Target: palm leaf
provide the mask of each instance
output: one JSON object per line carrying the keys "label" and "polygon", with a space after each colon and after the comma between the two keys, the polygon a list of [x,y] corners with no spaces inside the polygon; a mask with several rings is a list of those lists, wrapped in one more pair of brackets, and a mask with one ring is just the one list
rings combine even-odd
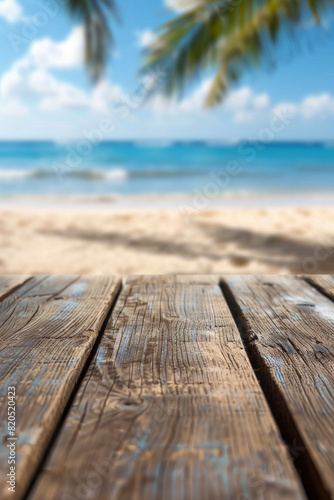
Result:
{"label": "palm leaf", "polygon": [[110,13],[113,17],[118,18],[118,12],[115,0],[68,0],[67,4],[70,14],[78,18],[83,22],[85,31],[85,63],[93,80],[100,77],[105,66],[111,50],[114,44],[114,39],[109,27],[108,18]]}
{"label": "palm leaf", "polygon": [[291,36],[296,36],[300,20],[311,14],[316,23],[320,23],[322,15],[331,4],[332,0],[198,0],[195,4],[159,29],[155,40],[148,48],[145,62],[143,68],[158,66],[166,75],[161,88],[168,95],[182,92],[197,77],[210,70],[214,70],[215,74],[206,101],[206,105],[213,106],[221,102],[231,84],[239,79],[246,68],[259,66],[265,61],[275,64],[273,49],[281,33],[286,32]]}

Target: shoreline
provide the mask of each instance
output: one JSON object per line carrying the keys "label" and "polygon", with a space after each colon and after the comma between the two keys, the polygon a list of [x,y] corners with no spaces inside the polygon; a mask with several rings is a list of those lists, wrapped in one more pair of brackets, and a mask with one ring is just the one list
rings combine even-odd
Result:
{"label": "shoreline", "polygon": [[218,210],[234,208],[252,208],[297,207],[305,206],[318,207],[327,207],[334,206],[334,191],[327,192],[295,192],[287,194],[278,193],[272,194],[263,194],[218,196],[211,198],[201,194],[194,195],[184,194],[145,195],[123,196],[65,196],[61,197],[55,196],[44,197],[28,196],[19,196],[0,201],[0,210],[32,209],[55,210],[85,210],[104,211],[108,210],[115,211],[165,209],[180,211],[198,212],[208,210]]}

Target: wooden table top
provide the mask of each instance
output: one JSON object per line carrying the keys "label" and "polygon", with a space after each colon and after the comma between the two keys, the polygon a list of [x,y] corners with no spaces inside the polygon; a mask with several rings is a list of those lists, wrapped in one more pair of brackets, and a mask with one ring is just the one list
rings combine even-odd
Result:
{"label": "wooden table top", "polygon": [[1,442],[0,465],[0,498],[19,500],[223,500],[334,499],[334,276],[201,276],[133,276],[123,279],[111,276],[3,276],[0,280],[0,422]]}

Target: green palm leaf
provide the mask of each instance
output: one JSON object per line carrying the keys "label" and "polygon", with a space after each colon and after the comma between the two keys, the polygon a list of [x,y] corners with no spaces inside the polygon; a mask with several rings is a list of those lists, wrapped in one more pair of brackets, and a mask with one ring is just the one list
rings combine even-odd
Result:
{"label": "green palm leaf", "polygon": [[206,101],[207,106],[214,106],[221,101],[230,85],[238,79],[246,68],[259,66],[265,59],[275,62],[271,52],[280,34],[286,31],[293,35],[297,33],[296,29],[300,20],[311,14],[316,23],[320,23],[321,16],[332,3],[332,0],[198,0],[171,21],[163,25],[157,32],[157,37],[149,47],[144,67],[159,66],[166,76],[161,89],[168,95],[183,91],[196,77],[209,70],[214,70],[215,74]]}

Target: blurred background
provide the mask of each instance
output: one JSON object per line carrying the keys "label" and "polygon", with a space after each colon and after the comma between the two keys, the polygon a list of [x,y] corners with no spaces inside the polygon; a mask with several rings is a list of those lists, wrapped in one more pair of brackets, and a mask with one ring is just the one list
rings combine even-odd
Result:
{"label": "blurred background", "polygon": [[334,239],[333,230],[334,198],[334,6],[329,2],[280,2],[239,0],[223,1],[148,0],[137,5],[127,0],[120,2],[78,2],[70,0],[0,0],[0,32],[2,49],[0,56],[0,273],[10,273],[264,273],[314,273],[334,271]]}

